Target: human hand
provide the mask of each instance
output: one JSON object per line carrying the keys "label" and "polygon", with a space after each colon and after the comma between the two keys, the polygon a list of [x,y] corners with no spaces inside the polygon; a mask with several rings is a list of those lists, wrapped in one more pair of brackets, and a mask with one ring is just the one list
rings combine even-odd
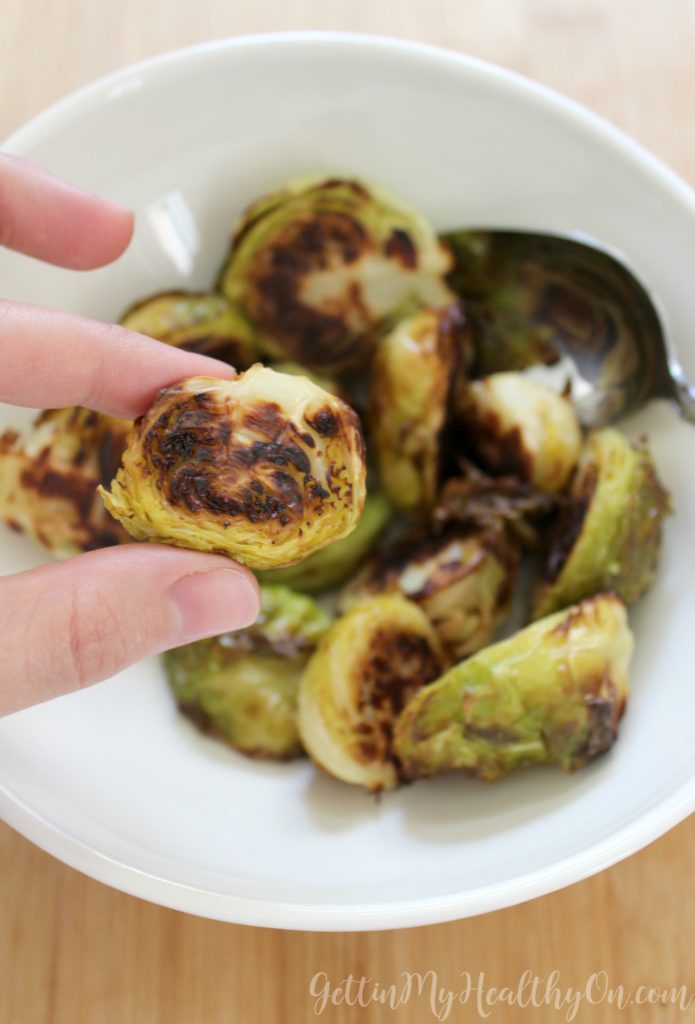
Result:
{"label": "human hand", "polygon": [[[133,544],[91,552],[62,563],[0,579],[0,716],[106,678],[139,659],[194,640],[245,627],[255,620],[259,609],[258,587],[251,573],[224,557],[150,544]],[[143,413],[161,388],[194,374],[231,378],[233,369],[215,360],[181,351],[121,328],[51,310],[0,300],[0,401],[21,406],[52,408],[80,405],[111,415],[133,418]],[[128,247],[133,231],[132,213],[64,183],[21,159],[0,153],[0,245],[73,270],[89,270],[112,262]]]}

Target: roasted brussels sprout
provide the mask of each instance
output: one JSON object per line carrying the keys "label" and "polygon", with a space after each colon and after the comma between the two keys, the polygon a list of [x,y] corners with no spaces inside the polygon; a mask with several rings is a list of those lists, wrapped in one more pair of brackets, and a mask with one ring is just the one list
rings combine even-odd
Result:
{"label": "roasted brussels sprout", "polygon": [[384,595],[367,600],[336,621],[322,640],[307,666],[300,685],[299,706],[299,725],[302,742],[309,755],[330,774],[344,781],[363,786],[374,792],[395,787],[398,777],[391,750],[393,722],[406,701],[421,687],[439,675],[442,661],[437,638],[427,618],[417,606],[398,595]]}
{"label": "roasted brussels sprout", "polygon": [[442,529],[453,525],[490,532],[502,530],[528,550],[538,549],[551,517],[557,510],[558,498],[539,491],[516,477],[491,477],[464,460],[460,460],[461,475],[447,480],[442,489],[432,517],[434,529]]}
{"label": "roasted brussels sprout", "polygon": [[165,656],[165,667],[174,695],[181,710],[202,729],[223,739],[248,756],[287,759],[301,754],[297,722],[297,698],[300,677],[309,656],[330,623],[330,617],[310,598],[280,586],[261,587],[262,606],[258,621],[248,629],[202,641],[168,652]]}
{"label": "roasted brussels sprout", "polygon": [[499,373],[470,383],[459,392],[456,414],[462,428],[462,440],[467,451],[492,473],[516,475],[542,491],[557,493],[565,487],[578,461],[582,438],[576,414],[570,401],[550,388],[517,373]]}
{"label": "roasted brussels sprout", "polygon": [[568,504],[559,518],[553,533],[549,554],[533,605],[533,618],[540,617],[601,590],[614,590],[627,604],[632,604],[649,588],[655,575],[661,543],[662,521],[671,509],[670,497],[660,482],[646,444],[634,446],[617,430],[609,428],[592,432],[588,437],[570,493]]}
{"label": "roasted brussels sprout", "polygon": [[365,456],[359,421],[353,410],[303,377],[291,377],[257,365],[229,382],[199,376],[163,390],[134,428],[110,494],[102,489],[107,507],[134,537],[227,554],[257,570],[288,565],[349,534],[359,521],[365,498]]}
{"label": "roasted brussels sprout", "polygon": [[612,747],[628,694],[627,672],[633,644],[623,604],[614,594],[602,594],[534,623],[508,639],[486,648],[453,668],[434,683],[415,694],[406,705],[395,725],[394,748],[404,779],[414,779],[460,769],[482,780],[495,781],[526,765],[556,763],[570,772]]}
{"label": "roasted brussels sprout", "polygon": [[78,407],[41,412],[26,439],[12,430],[0,435],[0,520],[23,532],[59,558],[131,540],[128,534],[107,512],[97,490],[98,485],[111,480],[119,463],[131,423]]}
{"label": "roasted brussels sprout", "polygon": [[252,329],[247,321],[221,294],[174,291],[154,295],[139,302],[128,309],[120,321],[123,326],[176,347],[217,358],[241,370],[248,368],[256,359],[256,346]]}
{"label": "roasted brussels sprout", "polygon": [[375,344],[383,322],[410,299],[438,306],[451,296],[442,278],[450,266],[450,253],[438,241],[431,227],[419,214],[380,189],[357,181],[306,177],[291,182],[248,207],[236,229],[228,262],[221,273],[220,290],[247,316],[257,333],[262,351],[271,357],[294,360],[317,370],[337,372],[363,365]]}
{"label": "roasted brussels sprout", "polygon": [[400,510],[421,515],[431,508],[435,501],[442,464],[443,435],[448,415],[448,404],[454,370],[463,357],[465,348],[464,320],[460,306],[454,304],[441,309],[422,309],[402,321],[382,340],[373,363],[369,420],[383,485],[388,496]]}
{"label": "roasted brussels sprout", "polygon": [[388,501],[379,492],[367,495],[362,515],[356,527],[350,535],[323,548],[301,562],[283,569],[269,570],[259,576],[263,583],[283,583],[309,593],[315,593],[337,586],[352,574],[370,551],[392,516],[392,509]]}
{"label": "roasted brussels sprout", "polygon": [[450,661],[458,661],[489,643],[496,628],[508,615],[519,558],[516,546],[509,542],[503,531],[476,532],[453,529],[438,537],[405,537],[376,556],[350,585],[342,598],[341,607],[351,607],[369,596],[382,593],[400,593],[421,607],[434,627]]}

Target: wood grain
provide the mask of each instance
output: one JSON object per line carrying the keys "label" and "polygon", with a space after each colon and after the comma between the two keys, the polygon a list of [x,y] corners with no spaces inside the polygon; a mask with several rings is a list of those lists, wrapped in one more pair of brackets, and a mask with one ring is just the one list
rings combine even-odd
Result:
{"label": "wood grain", "polygon": [[[655,844],[616,867],[563,891],[502,912],[445,925],[368,934],[293,933],[221,924],[163,909],[113,891],[65,867],[5,828],[0,831],[0,981],[0,1021],[4,1024],[297,1024],[315,1019],[337,1024],[360,1022],[418,1024],[435,1020],[426,998],[414,998],[395,1011],[381,1005],[330,1007],[315,1017],[310,980],[323,971],[337,987],[348,975],[369,977],[384,987],[399,981],[402,971],[435,971],[440,986],[457,990],[464,984],[460,972],[484,973],[484,987],[516,986],[525,969],[546,981],[554,970],[559,972],[558,987],[583,989],[592,972],[606,971],[611,984],[633,992],[641,985],[695,989],[692,875],[695,823],[694,817]],[[694,1020],[695,1000],[687,1012],[659,1006],[635,1006],[624,1012],[605,1003],[582,1007],[575,1020],[631,1024],[672,1024]],[[566,1016],[551,1005],[538,1008],[497,1008],[489,1019],[506,1024],[559,1024]],[[473,1004],[452,1010],[451,1022],[482,1020]]]}
{"label": "wood grain", "polygon": [[[320,1015],[309,989],[313,975],[324,971],[335,986],[348,976],[367,976],[383,987],[398,981],[401,971],[434,971],[441,987],[459,990],[465,981],[460,972],[484,973],[483,987],[516,986],[527,968],[544,982],[557,970],[559,987],[583,989],[592,972],[606,970],[611,985],[634,991],[641,985],[695,989],[695,907],[692,890],[695,843],[695,819],[691,819],[638,855],[592,879],[564,891],[506,911],[448,925],[365,935],[288,933],[218,924],[155,907],[111,890],[68,869],[3,826],[0,831],[0,1024],[266,1024],[323,1021],[422,1022],[436,1019],[426,998],[414,998],[394,1011],[385,1005],[327,1007]],[[67,92],[122,65],[171,48],[225,35],[293,29],[337,29],[389,34],[443,45],[501,63],[573,96],[622,127],[695,183],[695,61],[695,0],[397,0],[254,0],[200,0],[187,4],[163,0],[0,0],[0,138]],[[582,1005],[574,1020],[666,1024],[695,1020],[695,999],[690,1007]],[[487,1020],[544,1024],[567,1020],[567,1008],[496,1006]],[[452,1009],[450,1021],[483,1020],[474,1003]]]}

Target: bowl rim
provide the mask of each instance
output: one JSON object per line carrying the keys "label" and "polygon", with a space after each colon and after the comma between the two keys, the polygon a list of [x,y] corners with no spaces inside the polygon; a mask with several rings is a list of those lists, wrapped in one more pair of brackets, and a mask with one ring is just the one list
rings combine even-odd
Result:
{"label": "bowl rim", "polygon": [[[435,897],[360,904],[316,904],[231,895],[187,884],[134,867],[99,850],[37,812],[7,785],[0,783],[0,814],[10,826],[41,848],[90,877],[135,896],[181,911],[224,921],[257,926],[320,931],[375,930],[433,924],[502,909],[551,892],[593,875],[649,844],[695,811],[695,776],[629,824],[579,852],[546,867],[493,884]],[[2,144],[3,150],[20,154],[40,143],[66,115],[73,116],[101,101],[104,92],[138,74],[155,74],[179,62],[206,59],[211,53],[280,48],[364,48],[392,58],[449,68],[479,79],[507,94],[521,94],[531,105],[558,113],[611,149],[620,152],[653,178],[657,187],[668,190],[695,218],[695,190],[658,158],[611,123],[570,98],[504,67],[447,49],[393,37],[355,33],[302,31],[265,33],[226,38],[180,48],[131,64],[89,83],[59,99],[14,132]]]}
{"label": "bowl rim", "polygon": [[350,48],[361,47],[394,55],[398,54],[441,66],[462,69],[496,83],[504,90],[520,92],[537,104],[561,114],[613,148],[626,154],[671,190],[695,212],[695,188],[657,156],[606,118],[568,96],[525,75],[490,61],[443,47],[394,36],[355,32],[299,30],[249,34],[221,38],[181,47],[132,63],[91,81],[53,102],[1,141],[2,148],[9,152],[38,142],[57,116],[88,106],[102,90],[110,89],[135,74],[155,72],[183,60],[194,60],[212,53],[259,48],[303,46]]}
{"label": "bowl rim", "polygon": [[179,911],[230,923],[303,931],[375,931],[442,923],[500,910],[555,892],[600,872],[645,847],[685,819],[695,808],[695,779],[682,785],[655,809],[586,850],[558,861],[552,868],[542,868],[508,880],[442,896],[375,903],[329,904],[245,897],[190,885],[130,865],[101,851],[32,809],[6,786],[0,783],[0,815],[11,827],[40,848],[89,877],[128,894]]}

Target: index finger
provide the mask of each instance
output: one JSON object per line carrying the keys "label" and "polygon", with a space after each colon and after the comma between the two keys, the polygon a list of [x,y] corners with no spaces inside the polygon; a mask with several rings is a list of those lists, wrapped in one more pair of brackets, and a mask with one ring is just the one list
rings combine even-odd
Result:
{"label": "index finger", "polygon": [[84,270],[103,266],[118,258],[128,246],[133,232],[133,216],[131,212],[75,186],[62,181],[24,159],[0,152],[0,245],[69,269]]}
{"label": "index finger", "polygon": [[230,366],[209,357],[186,352],[115,325],[106,324],[54,310],[0,301],[0,401],[33,408],[57,408],[78,405],[115,416],[132,419],[146,411],[160,389],[188,377],[201,375],[229,379],[236,373]]}

